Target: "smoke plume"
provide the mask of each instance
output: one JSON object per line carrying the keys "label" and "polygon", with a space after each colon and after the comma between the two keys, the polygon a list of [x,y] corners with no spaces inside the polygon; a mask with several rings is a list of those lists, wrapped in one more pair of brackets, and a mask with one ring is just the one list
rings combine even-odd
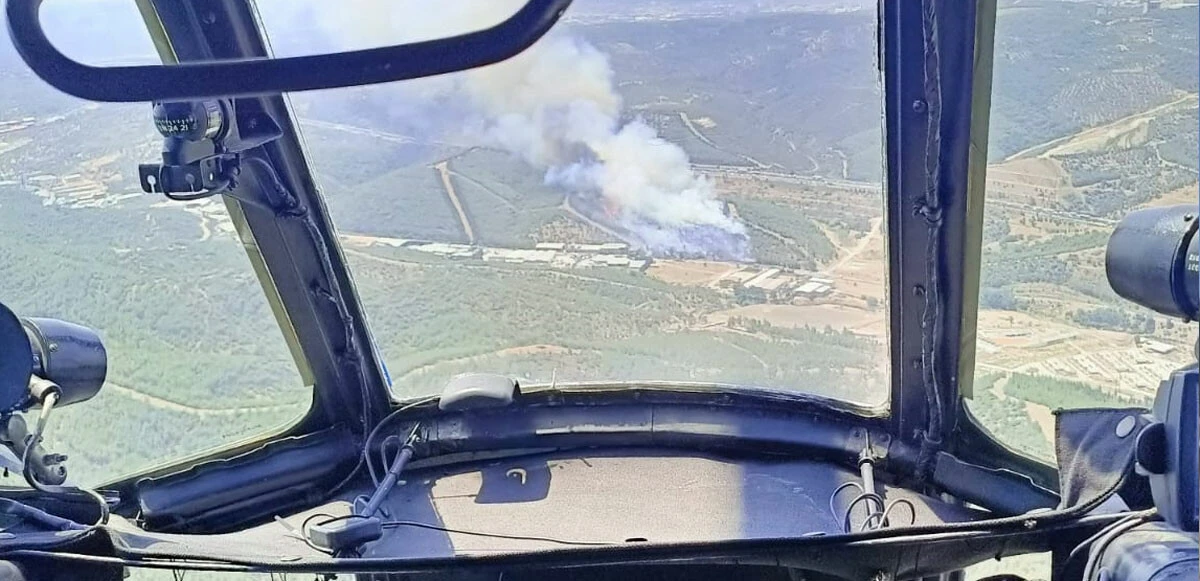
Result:
{"label": "smoke plume", "polygon": [[[709,181],[693,172],[683,149],[658,137],[656,130],[640,119],[622,119],[622,102],[614,87],[613,72],[606,55],[560,25],[527,51],[502,63],[418,83],[419,89],[428,94],[451,92],[462,94],[479,114],[474,133],[486,145],[504,149],[544,172],[546,182],[566,191],[579,212],[597,215],[633,236],[646,249],[659,254],[745,258],[746,239],[743,225],[726,214]],[[337,9],[323,16],[343,32],[355,30],[354,48],[447,36],[489,27],[507,18],[523,5],[523,0],[443,0],[433,9],[424,1],[351,0],[337,3]]]}

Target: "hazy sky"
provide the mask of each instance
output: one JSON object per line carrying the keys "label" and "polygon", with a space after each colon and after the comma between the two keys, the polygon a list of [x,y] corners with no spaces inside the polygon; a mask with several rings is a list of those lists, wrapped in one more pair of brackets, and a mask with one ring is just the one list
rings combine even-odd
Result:
{"label": "hazy sky", "polygon": [[[478,19],[462,18],[463,25],[455,26],[450,18],[438,19],[442,30],[399,26],[405,15],[427,13],[430,0],[258,0],[258,6],[266,22],[268,34],[277,50],[289,54],[327,50],[323,43],[308,43],[309,34],[319,26],[326,40],[336,40],[342,48],[366,48],[389,42],[395,43],[465,32],[478,27]],[[133,0],[48,0],[42,7],[43,23],[50,38],[65,54],[82,62],[94,64],[140,56],[153,57],[154,50]],[[872,8],[876,0],[575,0],[567,16],[586,20],[604,17],[703,14],[805,9]],[[524,3],[520,0],[437,0],[438,12],[444,15],[465,14],[481,10],[498,15],[494,20],[502,20],[506,15],[497,5],[506,6],[509,15]],[[310,49],[303,48],[308,44],[319,45]],[[9,54],[10,46],[1,49]]]}

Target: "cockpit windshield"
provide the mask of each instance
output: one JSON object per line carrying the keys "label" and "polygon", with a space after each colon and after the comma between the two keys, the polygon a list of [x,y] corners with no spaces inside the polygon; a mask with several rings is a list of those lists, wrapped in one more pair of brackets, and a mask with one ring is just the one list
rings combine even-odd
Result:
{"label": "cockpit windshield", "polygon": [[988,428],[1018,450],[1049,460],[1053,459],[1054,409],[1132,405],[1149,407],[1160,381],[1185,358],[1196,340],[1194,328],[1121,299],[1112,290],[1105,276],[1105,247],[1115,224],[1133,209],[1195,202],[1197,194],[1197,22],[1195,5],[1162,2],[1123,6],[1048,2],[1019,7],[1001,4],[997,15],[994,87],[987,192],[984,216],[976,384],[970,408]]}
{"label": "cockpit windshield", "polygon": [[[705,2],[634,3],[578,0],[555,29],[526,53],[491,67],[416,82],[292,95],[291,102],[398,397],[437,393],[449,377],[467,371],[504,372],[526,383],[632,380],[661,380],[736,384],[802,392],[872,406],[885,405],[888,392],[881,143],[882,107],[874,2],[837,11],[819,2],[786,2],[728,12]],[[264,27],[278,56],[374,46],[484,28],[513,13],[523,2],[450,1],[430,12],[423,2],[359,1],[334,5],[321,2],[259,2]]]}
{"label": "cockpit windshield", "polygon": [[[466,371],[505,373],[526,384],[644,380],[728,384],[794,391],[882,409],[889,397],[882,176],[882,102],[874,2],[781,2],[726,11],[706,2],[639,3],[578,0],[553,32],[518,58],[483,69],[403,83],[289,95],[295,119],[398,399],[439,393],[448,378]],[[259,284],[267,269],[236,207],[216,197],[183,203],[140,192],[136,164],[157,161],[161,144],[146,104],[93,104],[62,95],[33,76],[5,38],[0,44],[0,249],[5,267],[0,293],[18,312],[68,317],[100,329],[113,355],[108,388],[86,409],[68,409],[58,420],[76,428],[52,430],[48,444],[71,457],[73,481],[96,483],[261,434],[300,418],[312,400],[311,378],[288,340],[291,331]],[[262,29],[279,56],[393,44],[484,28],[512,14],[523,2],[452,0],[431,12],[423,2],[258,2]],[[146,64],[162,58],[135,4],[117,0],[47,2],[42,17],[51,40],[70,57],[91,65]],[[59,278],[52,294],[33,290]],[[96,438],[121,445],[93,446]]]}
{"label": "cockpit windshield", "polygon": [[[0,229],[0,293],[6,304],[32,316],[65,316],[100,329],[112,355],[105,390],[87,405],[62,409],[47,436],[47,445],[69,457],[73,482],[96,483],[262,434],[295,421],[310,407],[313,391],[298,369],[226,206],[219,197],[178,204],[140,191],[137,164],[158,159],[163,140],[150,123],[146,104],[95,104],[68,97],[40,81],[19,58],[5,32],[0,32]],[[43,11],[48,31],[71,55],[85,62],[154,62],[158,58],[145,25],[132,1],[49,2]]]}
{"label": "cockpit windshield", "polygon": [[[886,413],[890,402],[888,271],[877,3],[872,0],[781,0],[730,5],[706,0],[577,0],[552,31],[518,57],[483,68],[413,81],[288,95],[292,116],[397,400],[437,394],[451,377],[464,372],[496,372],[529,384],[659,382],[734,385],[814,395]],[[1056,2],[1001,3],[998,11],[986,194],[980,268],[974,390],[962,386],[976,420],[1022,451],[1047,457],[1050,408],[1117,403],[1146,404],[1154,383],[1193,340],[1185,328],[1122,303],[1103,281],[1103,246],[1114,222],[1133,208],[1195,200],[1196,6],[1162,1],[1133,6]],[[99,481],[257,434],[302,416],[312,400],[312,379],[279,296],[271,292],[269,266],[235,200],[213,197],[178,203],[140,192],[136,167],[161,155],[147,105],[89,104],[60,94],[31,74],[4,39],[0,48],[0,295],[25,314],[53,313],[101,328],[114,355],[108,388],[88,410],[66,410],[63,421],[89,427],[56,435],[121,440],[110,450],[61,441],[82,481]],[[387,1],[260,0],[258,22],[277,57],[392,45],[484,29],[521,8],[521,0]],[[43,18],[54,43],[74,59],[94,65],[155,62],[162,56],[135,4],[118,0],[65,0],[48,3]]]}

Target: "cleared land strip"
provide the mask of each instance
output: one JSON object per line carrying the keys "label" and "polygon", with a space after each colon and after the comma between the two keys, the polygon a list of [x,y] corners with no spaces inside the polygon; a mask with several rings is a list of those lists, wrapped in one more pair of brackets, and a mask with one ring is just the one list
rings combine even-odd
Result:
{"label": "cleared land strip", "polygon": [[108,382],[106,382],[104,388],[105,392],[112,392],[155,408],[180,413],[199,416],[230,416],[251,413],[264,413],[298,409],[305,405],[300,403],[269,406],[251,406],[228,408],[204,408],[181,403],[144,393],[135,389]]}

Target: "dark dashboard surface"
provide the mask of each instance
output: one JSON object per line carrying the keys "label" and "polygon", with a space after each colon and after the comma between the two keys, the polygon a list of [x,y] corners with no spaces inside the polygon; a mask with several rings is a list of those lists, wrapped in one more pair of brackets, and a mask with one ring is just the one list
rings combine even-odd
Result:
{"label": "dark dashboard surface", "polygon": [[[856,493],[845,489],[831,502],[831,496],[842,483],[859,481],[858,472],[815,460],[782,459],[774,461],[695,455],[660,455],[643,449],[548,453],[435,468],[416,469],[405,475],[381,507],[385,521],[408,523],[388,528],[383,539],[365,546],[361,557],[424,559],[642,543],[680,543],[769,538],[792,538],[842,534],[841,515]],[[268,554],[294,560],[324,557],[289,533],[289,528],[300,529],[307,517],[348,515],[354,497],[372,493],[371,481],[365,479],[333,502],[237,533],[202,536],[155,534],[139,549],[183,556],[219,554],[257,560]],[[918,526],[981,519],[983,514],[880,482],[886,500],[905,499],[912,501]],[[903,506],[894,511],[894,526],[908,525],[911,517]],[[864,513],[856,508],[853,522],[856,531]]]}

